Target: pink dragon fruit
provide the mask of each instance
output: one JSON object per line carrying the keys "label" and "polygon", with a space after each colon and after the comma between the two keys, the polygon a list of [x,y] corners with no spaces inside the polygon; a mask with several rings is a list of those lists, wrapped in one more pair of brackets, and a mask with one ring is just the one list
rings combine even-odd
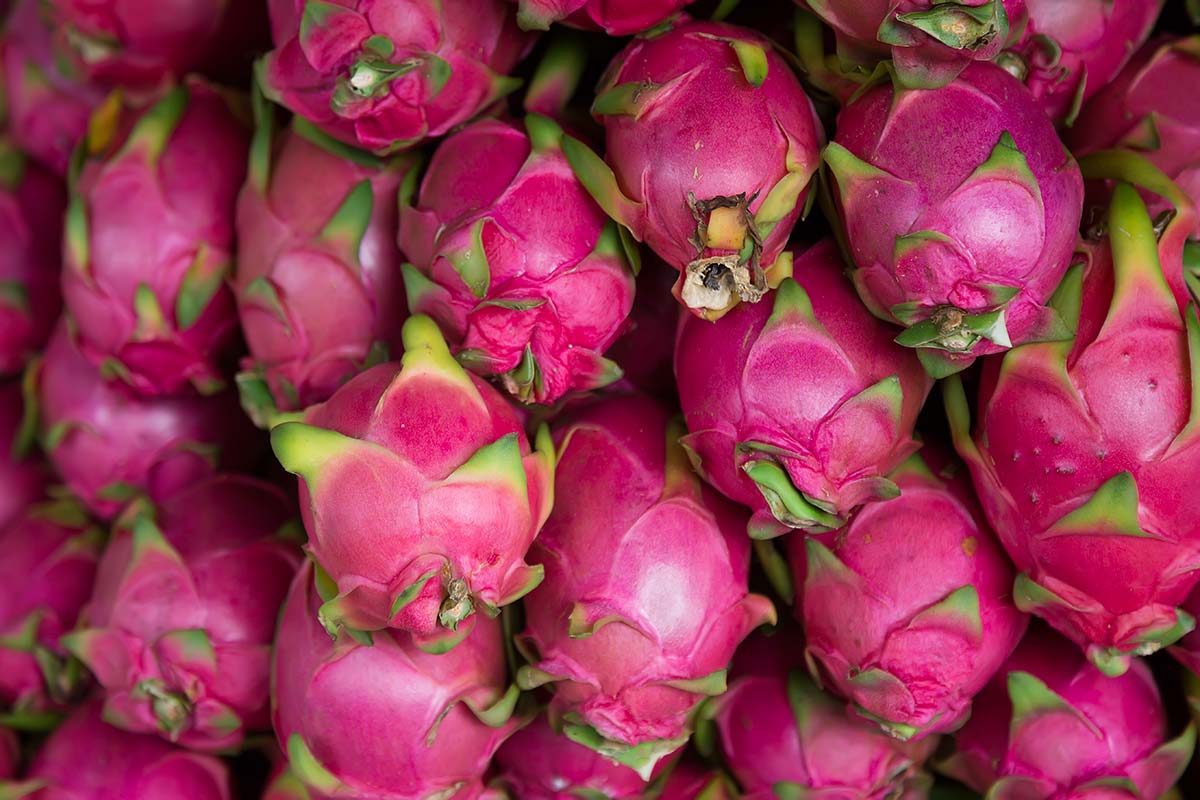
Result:
{"label": "pink dragon fruit", "polygon": [[559,22],[569,26],[592,30],[602,30],[610,36],[624,36],[638,33],[663,23],[694,0],[515,0],[519,3],[518,22],[524,30],[547,30],[552,23]]}
{"label": "pink dragon fruit", "polygon": [[[1200,631],[1194,629],[1180,638],[1176,644],[1169,649],[1170,653],[1181,663],[1198,676],[1200,676]],[[1180,608],[1194,619],[1200,618],[1200,588],[1195,588]]]}
{"label": "pink dragon fruit", "polygon": [[[1068,269],[1076,241],[1083,199],[1081,174],[1036,99],[1006,71],[992,64],[972,64],[954,82],[936,91],[904,90],[882,84],[868,91],[839,114],[837,138],[825,151],[860,297],[877,316],[908,328],[896,340],[917,349],[928,370],[940,377],[966,367],[975,356],[1002,351],[1017,343],[1067,337],[1070,331],[1045,303]],[[938,122],[969,114],[970,125]]]}
{"label": "pink dragon fruit", "polygon": [[0,529],[23,512],[27,507],[41,497],[46,486],[48,475],[40,460],[29,454],[33,432],[25,429],[24,405],[20,386],[16,383],[0,384]]}
{"label": "pink dragon fruit", "polygon": [[738,644],[759,624],[775,621],[775,611],[767,598],[747,592],[750,546],[743,533],[745,513],[702,484],[691,471],[678,439],[682,430],[657,403],[638,395],[611,397],[573,413],[555,432],[559,449],[554,510],[530,553],[531,560],[545,568],[545,580],[526,602],[527,628],[516,642],[531,663],[517,673],[522,689],[553,683],[552,717],[562,722],[566,735],[648,776],[659,759],[681,747],[690,736],[694,709],[703,698],[725,691],[725,670]]}
{"label": "pink dragon fruit", "polygon": [[1095,247],[1087,270],[1074,269],[1056,295],[1056,303],[1078,331],[1072,341],[1024,345],[987,368],[980,390],[975,435],[969,435],[969,409],[960,382],[947,383],[947,403],[957,447],[970,466],[985,512],[1020,572],[1013,588],[1017,606],[1040,616],[1083,647],[1101,670],[1114,676],[1128,669],[1131,655],[1143,655],[1170,644],[1195,626],[1194,617],[1178,608],[1200,577],[1200,506],[1187,501],[1186,481],[1200,468],[1200,405],[1193,399],[1200,380],[1200,326],[1193,306],[1181,309],[1164,276],[1164,270],[1179,274],[1183,239],[1196,225],[1196,210],[1185,201],[1159,241],[1143,201],[1129,184],[1119,183],[1114,191],[1107,229],[1121,233]]}
{"label": "pink dragon fruit", "polygon": [[363,632],[392,626],[415,634],[418,646],[444,651],[467,634],[481,609],[494,617],[499,607],[518,599],[542,581],[542,567],[529,567],[523,559],[552,506],[554,455],[548,432],[541,430],[532,453],[516,413],[495,389],[467,373],[452,357],[434,322],[424,315],[410,317],[402,329],[405,351],[402,362],[375,366],[346,383],[327,402],[309,408],[302,422],[284,422],[271,431],[275,453],[285,468],[300,477],[300,504],[309,539],[307,550],[322,570],[320,619],[331,635],[346,627],[362,641]]}
{"label": "pink dragon fruit", "polygon": [[696,315],[715,320],[739,301],[755,302],[786,273],[787,262],[779,260],[791,231],[802,212],[810,178],[817,167],[823,134],[811,103],[789,65],[768,40],[754,31],[722,23],[682,21],[661,35],[636,39],[613,59],[591,111],[606,127],[608,165],[574,138],[563,139],[564,151],[590,192],[609,214],[681,273],[675,287],[676,297]]}
{"label": "pink dragon fruit", "polygon": [[705,768],[695,762],[688,760],[681,760],[672,769],[656,800],[731,800],[739,796],[727,776],[720,772]]}
{"label": "pink dragon fruit", "polygon": [[63,288],[65,304],[78,328],[82,348],[91,360],[146,394],[176,394],[189,383],[205,393],[222,386],[224,355],[236,338],[237,318],[233,295],[225,280],[231,270],[235,199],[246,173],[247,134],[225,95],[194,78],[138,113],[106,107],[95,115],[85,144],[87,157],[75,181],[65,230]]}
{"label": "pink dragon fruit", "polygon": [[896,496],[897,488],[885,475],[917,449],[912,429],[932,384],[914,355],[891,341],[894,331],[865,310],[845,278],[835,245],[827,239],[795,257],[794,279],[785,280],[769,302],[738,308],[716,324],[685,317],[679,325],[675,361],[681,403],[690,433],[682,440],[704,477],[726,496],[754,510],[749,532],[756,538],[768,538],[795,528],[815,532],[841,527],[857,505]]}
{"label": "pink dragon fruit", "polygon": [[277,141],[273,136],[270,111],[259,114],[259,128],[252,148],[250,174],[237,205],[238,261],[235,287],[242,324],[251,354],[238,378],[245,406],[262,425],[275,410],[295,411],[329,398],[336,388],[363,368],[387,359],[388,351],[399,351],[401,326],[405,317],[399,253],[395,247],[397,190],[413,162],[407,158],[377,159],[332,141],[300,119]]}
{"label": "pink dragon fruit", "polygon": [[499,745],[524,722],[512,713],[519,694],[515,686],[506,687],[504,644],[500,622],[486,618],[475,624],[470,635],[450,652],[436,656],[422,651],[408,633],[392,629],[376,632],[372,646],[362,646],[343,631],[332,641],[317,619],[325,594],[319,585],[327,579],[309,563],[295,577],[282,613],[272,671],[274,728],[296,776],[321,794],[332,797],[389,799],[449,797],[460,789],[471,795]]}
{"label": "pink dragon fruit", "polygon": [[0,706],[30,724],[37,724],[40,716],[69,700],[79,684],[79,670],[66,662],[66,651],[60,646],[59,637],[73,627],[92,590],[103,539],[102,531],[90,522],[82,507],[72,500],[37,503],[0,530],[0,547],[6,555],[0,561],[0,584],[6,588],[0,595]]}
{"label": "pink dragon fruit", "polygon": [[906,740],[955,729],[968,717],[972,700],[1018,644],[1029,619],[1014,607],[1011,595],[1013,569],[978,508],[965,473],[953,475],[962,466],[950,462],[935,475],[936,461],[914,456],[890,476],[902,492],[895,501],[866,505],[845,527],[824,540],[812,537],[789,539],[808,651],[821,680],[849,699],[853,709],[894,737]]}
{"label": "pink dragon fruit", "polygon": [[1025,4],[1027,16],[1019,41],[999,56],[997,62],[1025,83],[1051,118],[1071,125],[1083,102],[1095,95],[1117,76],[1127,61],[1148,37],[1165,0],[1087,0],[1064,3],[1059,0],[1020,0]]}
{"label": "pink dragon fruit", "polygon": [[270,650],[279,608],[300,562],[298,547],[278,537],[290,521],[291,507],[283,492],[268,484],[242,476],[222,475],[189,487],[164,500],[157,508],[147,503],[132,504],[117,522],[100,564],[92,601],[82,614],[78,630],[63,637],[63,645],[89,668],[105,690],[105,720],[138,733],[155,733],[192,749],[227,750],[238,746],[247,732],[269,727],[267,706]]}
{"label": "pink dragon fruit", "polygon": [[48,345],[39,373],[39,411],[43,449],[69,488],[98,516],[111,520],[133,496],[144,493],[156,500],[215,472],[218,465],[232,470],[249,466],[261,451],[261,442],[238,407],[236,395],[229,391],[213,397],[142,398],[120,382],[107,382],[74,345],[64,323],[59,325]]}
{"label": "pink dragon fruit", "polygon": [[672,368],[674,342],[680,308],[669,291],[675,279],[674,271],[651,254],[645,254],[636,282],[637,288],[633,306],[627,321],[627,329],[607,351],[607,357],[618,365],[623,374],[623,379],[640,390],[673,407],[678,406],[676,383]]}
{"label": "pink dragon fruit", "polygon": [[[506,390],[524,402],[552,403],[570,391],[586,391],[613,381],[621,372],[600,355],[618,335],[633,303],[634,279],[617,228],[587,194],[562,153],[562,128],[544,116],[528,115],[524,129],[499,120],[481,120],[446,140],[438,149],[421,184],[419,199],[401,197],[400,246],[411,262],[403,271],[411,311],[432,315],[447,334],[460,360],[479,375],[498,375]],[[553,215],[555,225],[544,224]]]}
{"label": "pink dragon fruit", "polygon": [[920,769],[934,747],[934,740],[905,743],[890,738],[846,714],[840,702],[816,688],[804,673],[802,639],[799,632],[786,627],[773,637],[755,636],[740,650],[734,662],[729,690],[704,710],[706,715],[715,721],[724,758],[743,789],[742,800],[769,800],[807,797],[846,800],[925,800],[930,780]]}
{"label": "pink dragon fruit", "polygon": [[1037,625],[976,701],[976,712],[955,737],[956,751],[944,767],[948,773],[995,800],[1080,800],[1095,798],[1161,798],[1171,788],[1191,759],[1196,735],[1191,726],[1175,740],[1165,742],[1166,716],[1149,668],[1140,663],[1120,678],[1106,676],[1086,661],[1071,643]]}
{"label": "pink dragon fruit", "polygon": [[17,150],[8,139],[0,137],[0,239],[4,244],[0,251],[0,376],[22,371],[28,357],[41,348],[50,334],[61,307],[59,284],[61,227],[65,202],[63,187],[57,178],[43,170]]}
{"label": "pink dragon fruit", "polygon": [[8,788],[16,791],[4,797],[25,800],[231,800],[228,768],[217,758],[183,750],[152,736],[129,733],[110,726],[102,718],[101,702],[92,700],[79,707],[47,740],[33,761],[23,783],[13,787],[0,786],[0,795]]}
{"label": "pink dragon fruit", "polygon": [[440,136],[477,115],[520,84],[506,75],[530,49],[534,39],[519,30],[510,4],[504,0],[341,0],[274,0],[271,5],[275,48],[259,66],[263,87],[268,96],[341,141],[381,154],[414,146],[428,138]]}

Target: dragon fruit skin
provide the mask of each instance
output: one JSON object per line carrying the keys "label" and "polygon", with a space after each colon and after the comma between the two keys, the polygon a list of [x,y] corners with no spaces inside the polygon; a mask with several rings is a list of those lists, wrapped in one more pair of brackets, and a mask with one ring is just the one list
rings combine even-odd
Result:
{"label": "dragon fruit skin", "polygon": [[[866,800],[924,800],[930,780],[920,769],[936,743],[932,739],[904,743],[891,738],[846,713],[841,702],[817,689],[804,672],[802,639],[797,630],[783,627],[775,636],[754,636],[738,652],[733,665],[729,690],[704,711],[714,720],[726,762],[743,789],[742,800],[773,800],[777,797],[809,796]],[[794,794],[776,795],[775,787],[798,789]]]}
{"label": "dragon fruit skin", "polygon": [[[590,390],[619,378],[620,370],[600,355],[619,334],[633,304],[635,283],[617,228],[587,194],[562,153],[562,128],[544,116],[528,115],[522,128],[500,120],[482,119],[447,139],[437,150],[421,184],[419,199],[401,197],[399,246],[412,263],[405,266],[405,283],[412,312],[432,315],[446,333],[460,360],[481,375],[498,375],[506,390],[524,402],[552,403],[568,392]],[[555,217],[555,226],[544,225],[547,215]]]}
{"label": "dragon fruit skin", "polygon": [[839,528],[854,508],[868,501],[893,497],[897,488],[884,476],[917,449],[912,428],[932,384],[914,354],[891,341],[895,331],[865,310],[842,273],[842,265],[833,242],[825,241],[794,257],[793,279],[785,280],[769,301],[737,308],[715,324],[683,316],[679,324],[675,360],[680,398],[689,433],[683,440],[704,477],[726,496],[754,510],[749,533],[764,539],[795,528],[815,532]]}
{"label": "dragon fruit skin", "polygon": [[17,373],[24,368],[27,358],[42,347],[49,335],[60,310],[59,272],[60,232],[66,202],[63,187],[58,179],[25,157],[6,138],[0,138],[0,239],[5,245],[0,251],[0,375]]}
{"label": "dragon fruit skin", "polygon": [[76,688],[64,668],[65,652],[59,643],[60,636],[73,628],[80,612],[90,597],[102,546],[103,532],[89,521],[82,507],[73,501],[65,500],[35,504],[0,530],[0,544],[6,556],[0,560],[0,579],[7,590],[0,595],[0,708],[17,713],[47,711],[70,699],[68,695]]}
{"label": "dragon fruit skin", "polygon": [[852,708],[896,738],[915,739],[957,728],[970,712],[970,703],[1020,641],[1029,619],[1014,606],[1011,594],[1014,571],[974,500],[965,470],[951,462],[936,475],[937,461],[914,456],[891,475],[902,493],[893,501],[865,505],[847,526],[826,538],[790,538],[794,566],[805,565],[796,577],[809,654],[820,667],[821,680],[850,700]]}
{"label": "dragon fruit skin", "polygon": [[[1079,168],[1063,147],[1052,124],[1028,90],[998,66],[973,63],[952,83],[935,91],[896,90],[884,84],[865,93],[839,113],[837,136],[823,154],[835,186],[833,193],[849,247],[855,284],[864,302],[879,317],[908,327],[898,341],[917,350],[927,368],[938,377],[962,369],[977,355],[1000,352],[1014,344],[1067,336],[1065,326],[1045,304],[1070,265],[1082,208],[1083,190]],[[937,120],[959,118],[970,109],[971,125],[941,124]]]}
{"label": "dragon fruit skin", "polygon": [[1081,646],[1102,671],[1116,676],[1128,668],[1132,655],[1145,655],[1172,643],[1195,626],[1195,618],[1178,608],[1200,577],[1200,508],[1188,501],[1183,482],[1200,467],[1200,406],[1192,400],[1200,374],[1200,327],[1193,307],[1180,310],[1163,270],[1180,271],[1182,235],[1195,227],[1195,208],[1185,204],[1158,241],[1144,202],[1128,184],[1115,186],[1107,229],[1123,233],[1094,247],[1087,271],[1073,270],[1055,300],[1078,332],[1073,341],[1024,345],[984,370],[974,436],[961,383],[947,383],[946,401],[957,449],[968,463],[986,515],[1019,571],[1013,594],[1019,607],[1041,617]]}
{"label": "dragon fruit skin", "polygon": [[1084,800],[1088,798],[1162,798],[1183,772],[1193,752],[1195,733],[1191,726],[1174,741],[1165,742],[1166,714],[1149,669],[1140,662],[1119,678],[1108,677],[1086,661],[1076,646],[1037,624],[993,680],[977,697],[975,713],[955,736],[956,751],[943,767],[946,772],[995,800]]}
{"label": "dragon fruit skin", "polygon": [[294,580],[281,617],[272,671],[273,726],[297,776],[322,795],[333,797],[368,797],[378,800],[443,797],[456,788],[478,782],[499,745],[525,722],[513,712],[519,691],[506,683],[504,644],[499,621],[483,617],[454,649],[438,656],[423,652],[406,632],[391,629],[375,632],[373,646],[360,645],[343,632],[333,641],[317,619],[323,600],[314,584],[314,566],[307,562]]}
{"label": "dragon fruit skin", "polygon": [[226,750],[238,746],[246,733],[269,727],[268,698],[270,650],[279,608],[300,562],[299,548],[277,536],[291,520],[290,504],[282,490],[258,480],[234,475],[222,475],[193,485],[167,498],[156,508],[144,503],[132,505],[117,522],[99,567],[94,595],[76,630],[63,638],[63,644],[89,668],[106,691],[105,718],[109,723],[138,733],[155,733],[194,750]]}
{"label": "dragon fruit skin", "polygon": [[[1181,663],[1194,673],[1200,677],[1200,632],[1194,629],[1178,640],[1176,644],[1169,648],[1169,652]],[[1181,607],[1185,613],[1189,614],[1194,619],[1200,618],[1200,587],[1193,590]]]}
{"label": "dragon fruit skin", "polygon": [[38,393],[42,443],[48,458],[72,492],[97,516],[110,521],[134,494],[145,493],[155,500],[214,472],[218,465],[232,470],[250,465],[261,451],[261,442],[240,409],[232,391],[211,397],[142,398],[122,383],[107,382],[71,341],[66,325],[60,324],[50,341],[40,368]]}
{"label": "dragon fruit skin", "polygon": [[78,707],[53,733],[35,756],[25,778],[32,789],[32,793],[15,795],[26,800],[231,800],[228,768],[216,757],[185,751],[155,737],[125,732],[103,722],[101,703],[95,699]]}
{"label": "dragon fruit skin", "polygon": [[259,65],[265,94],[339,140],[380,154],[415,146],[426,139],[442,135],[480,113],[520,84],[507,74],[529,50],[535,38],[519,30],[510,4],[505,0],[342,0],[335,4],[321,0],[276,0],[271,6],[275,48]]}
{"label": "dragon fruit skin", "polygon": [[626,383],[672,407],[678,407],[678,395],[673,369],[674,343],[680,309],[670,292],[676,272],[651,253],[643,253],[642,266],[636,280],[636,292],[633,307],[627,320],[627,328],[608,350],[605,356],[618,365]]}
{"label": "dragon fruit skin", "polygon": [[41,497],[48,481],[48,472],[39,459],[25,453],[24,407],[20,384],[0,384],[0,529],[19,515],[31,504]]}
{"label": "dragon fruit skin", "polygon": [[231,271],[235,200],[246,173],[247,133],[223,94],[198,79],[190,79],[141,112],[113,115],[98,113],[87,143],[89,155],[72,187],[64,240],[63,295],[86,355],[146,394],[177,394],[190,383],[206,394],[223,385],[223,358],[236,339],[237,318],[233,295],[225,280]]}
{"label": "dragon fruit skin", "polygon": [[547,30],[553,22],[588,30],[602,30],[610,36],[624,36],[638,33],[663,23],[694,0],[515,0],[519,3],[518,23],[525,30]]}
{"label": "dragon fruit skin", "polygon": [[412,162],[407,158],[376,159],[329,141],[301,121],[274,140],[268,112],[262,116],[252,150],[250,174],[237,204],[238,259],[235,287],[242,326],[251,354],[238,378],[245,397],[248,384],[256,388],[258,404],[292,412],[329,398],[339,385],[368,365],[400,350],[400,328],[406,316],[396,236],[397,191]]}
{"label": "dragon fruit skin", "polygon": [[731,800],[739,796],[728,777],[721,772],[706,768],[691,760],[680,760],[671,770],[660,792],[657,796],[658,800]]}
{"label": "dragon fruit skin", "polygon": [[332,634],[343,627],[362,632],[393,626],[417,635],[418,645],[439,651],[451,647],[468,632],[478,609],[494,615],[499,607],[522,597],[542,580],[542,568],[527,566],[524,557],[553,504],[553,453],[548,433],[539,433],[536,452],[531,452],[517,415],[494,388],[466,372],[452,357],[433,320],[421,315],[408,318],[403,329],[405,352],[401,362],[375,366],[346,383],[327,402],[309,408],[302,422],[285,422],[272,430],[272,444],[282,465],[299,476],[301,512],[309,535],[308,552],[325,573],[321,619]]}
{"label": "dragon fruit skin", "polygon": [[810,178],[818,166],[823,133],[811,103],[789,65],[768,40],[754,31],[727,24],[684,20],[656,37],[634,39],[609,65],[591,112],[606,127],[607,165],[575,139],[564,139],[564,151],[582,180],[606,211],[681,273],[673,292],[695,314],[715,320],[740,300],[757,301],[774,284],[787,262],[778,260],[804,205]]}
{"label": "dragon fruit skin", "polygon": [[636,395],[610,397],[571,414],[555,431],[559,452],[555,489],[556,505],[529,556],[545,568],[545,579],[526,602],[527,627],[516,642],[531,663],[517,673],[522,689],[553,683],[552,716],[562,721],[566,734],[648,777],[658,760],[682,746],[690,736],[693,711],[702,698],[724,691],[725,670],[739,643],[758,625],[775,620],[774,608],[765,597],[747,592],[750,546],[744,534],[745,513],[697,480],[677,442],[682,430],[655,401]]}

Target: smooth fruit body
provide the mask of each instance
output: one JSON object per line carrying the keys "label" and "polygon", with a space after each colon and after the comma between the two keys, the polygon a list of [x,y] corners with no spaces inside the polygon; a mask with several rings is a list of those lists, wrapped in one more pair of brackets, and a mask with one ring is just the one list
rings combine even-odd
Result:
{"label": "smooth fruit body", "polygon": [[675,13],[681,10],[693,0],[515,0],[519,3],[518,22],[524,30],[547,30],[552,23],[558,23],[587,30],[602,30],[610,36],[624,36],[639,33],[666,21]]}

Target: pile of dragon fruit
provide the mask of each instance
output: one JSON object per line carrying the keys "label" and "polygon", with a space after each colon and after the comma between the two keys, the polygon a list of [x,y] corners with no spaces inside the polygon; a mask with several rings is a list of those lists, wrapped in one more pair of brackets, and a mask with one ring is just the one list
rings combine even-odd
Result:
{"label": "pile of dragon fruit", "polygon": [[1141,0],[0,0],[0,800],[1168,800],[1200,796],[1200,629],[1200,1]]}

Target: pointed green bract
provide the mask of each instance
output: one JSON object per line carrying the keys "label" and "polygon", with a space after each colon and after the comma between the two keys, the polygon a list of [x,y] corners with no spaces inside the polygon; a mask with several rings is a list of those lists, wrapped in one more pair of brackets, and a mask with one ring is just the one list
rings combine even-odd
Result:
{"label": "pointed green bract", "polygon": [[487,295],[490,284],[490,268],[482,240],[483,227],[490,222],[485,217],[474,224],[471,231],[471,244],[464,250],[447,254],[447,259],[475,297],[482,299]]}
{"label": "pointed green bract", "polygon": [[1074,535],[1095,535],[1108,534],[1147,538],[1159,538],[1142,530],[1138,517],[1138,490],[1135,478],[1128,472],[1120,472],[1101,485],[1084,505],[1066,514],[1051,526],[1046,533],[1047,537]]}
{"label": "pointed green bract", "polygon": [[687,738],[664,740],[653,740],[634,746],[616,744],[605,739],[591,726],[569,723],[564,725],[563,732],[571,740],[590,748],[619,764],[629,767],[639,774],[644,781],[649,781],[655,767],[661,759],[677,750],[686,743]]}
{"label": "pointed green bract", "polygon": [[744,76],[747,82],[755,88],[761,87],[766,80],[768,75],[769,66],[766,53],[763,47],[755,43],[742,40],[734,39],[729,42],[736,54]]}
{"label": "pointed green bract", "polygon": [[276,426],[271,431],[271,444],[277,458],[287,471],[305,478],[311,489],[315,486],[321,468],[327,461],[341,457],[358,448],[375,446],[330,430],[314,427],[301,422],[288,421]]}
{"label": "pointed green bract", "polygon": [[181,86],[172,90],[162,99],[141,115],[128,136],[122,150],[123,155],[142,148],[150,161],[157,161],[187,108],[189,94],[186,87]]}
{"label": "pointed green bract", "polygon": [[331,794],[347,787],[318,761],[302,738],[299,734],[293,734],[287,740],[287,752],[290,768],[304,783],[326,794]]}
{"label": "pointed green bract", "polygon": [[337,246],[348,258],[348,263],[357,267],[359,260],[359,251],[362,240],[370,224],[374,205],[374,196],[370,179],[364,179],[353,187],[335,213],[319,234],[323,240]]}
{"label": "pointed green bract", "polygon": [[756,484],[776,519],[788,527],[810,529],[831,529],[840,526],[840,519],[820,509],[792,484],[790,476],[778,463],[764,458],[747,462],[742,469]]}
{"label": "pointed green bract", "polygon": [[478,393],[468,374],[452,355],[436,323],[427,315],[417,314],[407,320],[402,329],[402,338],[405,351],[401,359],[402,369],[399,379],[403,380],[424,374],[435,374],[458,385],[477,399]]}
{"label": "pointed green bract", "polygon": [[469,459],[446,478],[445,483],[472,483],[476,482],[505,485],[516,496],[523,499],[527,497],[528,489],[521,444],[518,434],[512,433],[478,449]]}
{"label": "pointed green bract", "polygon": [[1017,736],[1019,729],[1035,717],[1048,713],[1067,713],[1074,717],[1091,731],[1098,739],[1102,737],[1101,733],[1089,719],[1061,696],[1053,691],[1040,679],[1030,673],[1021,671],[1008,672],[1007,683],[1008,692],[1012,707],[1011,736]]}
{"label": "pointed green bract", "polygon": [[427,582],[438,574],[439,571],[435,569],[422,574],[415,582],[406,587],[395,596],[389,614],[393,617],[410,604],[420,593],[424,588]]}
{"label": "pointed green bract", "polygon": [[211,251],[206,244],[200,243],[196,256],[183,278],[176,299],[175,320],[181,330],[185,330],[193,326],[207,308],[216,294],[224,284],[229,272],[228,264],[213,260]]}
{"label": "pointed green bract", "polygon": [[634,237],[641,241],[640,229],[644,211],[642,206],[626,197],[620,189],[612,169],[593,151],[586,145],[570,136],[564,136],[562,142],[563,152],[579,180],[599,205],[610,217],[629,230]]}

